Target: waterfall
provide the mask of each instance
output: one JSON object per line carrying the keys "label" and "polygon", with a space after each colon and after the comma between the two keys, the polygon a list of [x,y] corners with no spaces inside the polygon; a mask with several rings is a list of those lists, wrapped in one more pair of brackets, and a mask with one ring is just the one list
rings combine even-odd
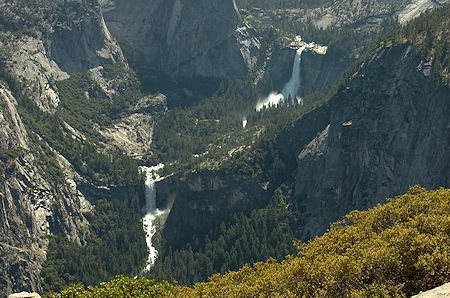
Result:
{"label": "waterfall", "polygon": [[146,203],[144,209],[143,227],[146,237],[146,242],[148,249],[149,253],[146,264],[145,271],[148,271],[154,264],[156,260],[158,253],[152,242],[152,239],[156,232],[157,225],[158,225],[162,217],[163,216],[168,214],[168,210],[164,210],[162,211],[156,208],[156,190],[155,183],[160,180],[159,174],[158,176],[156,172],[160,170],[165,166],[162,164],[152,167],[141,167],[142,171],[145,175],[146,178],[145,183],[145,191]]}
{"label": "waterfall", "polygon": [[300,87],[301,83],[301,65],[302,55],[303,51],[307,48],[306,47],[305,45],[297,50],[294,60],[292,74],[290,79],[283,89],[282,94],[284,99],[296,99],[298,91]]}
{"label": "waterfall", "polygon": [[262,100],[257,103],[255,108],[258,111],[262,110],[265,107],[276,106],[280,103],[286,100],[292,100],[297,99],[297,94],[299,89],[301,85],[301,66],[302,54],[306,47],[306,45],[299,48],[296,52],[293,64],[292,73],[290,80],[286,84],[283,89],[281,93],[282,94],[273,92],[269,94],[269,96]]}

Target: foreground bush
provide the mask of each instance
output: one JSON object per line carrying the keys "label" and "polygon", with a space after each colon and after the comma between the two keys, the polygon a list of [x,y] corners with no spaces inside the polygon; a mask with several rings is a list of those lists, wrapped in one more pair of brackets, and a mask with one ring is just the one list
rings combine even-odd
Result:
{"label": "foreground bush", "polygon": [[87,287],[87,288],[80,284],[75,284],[59,293],[50,293],[45,297],[52,298],[94,298],[103,297],[107,298],[120,297],[158,297],[168,295],[173,287],[167,282],[157,282],[143,278],[135,279],[118,275],[113,281],[101,283],[99,286],[91,287]]}
{"label": "foreground bush", "polygon": [[211,277],[209,282],[196,284],[194,288],[176,288],[174,291],[177,296],[232,297],[280,296],[285,297],[380,297],[391,296],[404,297],[441,285],[450,280],[450,190],[444,189],[429,191],[415,186],[406,194],[368,211],[361,212],[355,211],[346,216],[343,221],[333,224],[329,232],[307,244],[298,244],[298,256],[288,257],[281,265],[272,260],[256,264],[252,267],[246,266],[239,271]]}

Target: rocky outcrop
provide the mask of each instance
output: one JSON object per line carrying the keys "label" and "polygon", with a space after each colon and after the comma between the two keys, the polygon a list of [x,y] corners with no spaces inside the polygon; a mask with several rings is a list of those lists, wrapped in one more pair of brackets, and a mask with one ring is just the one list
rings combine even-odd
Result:
{"label": "rocky outcrop", "polygon": [[447,2],[447,0],[413,0],[409,2],[409,4],[404,7],[397,13],[398,21],[402,24],[404,24],[409,21],[417,17],[423,12],[443,3]]}
{"label": "rocky outcrop", "polygon": [[[66,4],[69,8],[59,14],[56,23],[48,34],[49,41],[47,45],[47,49],[49,57],[56,62],[61,69],[69,74],[81,72],[97,66],[119,62],[123,62],[124,58],[120,48],[111,35],[104,21],[101,10],[96,1],[85,0],[78,3]],[[80,14],[77,10],[85,12]],[[75,6],[71,7],[69,5]]]}
{"label": "rocky outcrop", "polygon": [[[369,208],[383,201],[384,197],[391,197],[407,191],[408,187],[417,184],[430,188],[450,185],[450,159],[449,106],[450,90],[434,74],[432,62],[416,54],[408,44],[391,47],[380,47],[372,54],[371,58],[355,73],[345,89],[338,93],[328,104],[313,112],[309,117],[321,113],[320,122],[316,127],[317,136],[298,152],[298,165],[295,188],[295,195],[303,214],[305,239],[324,233],[330,223],[352,210]],[[304,119],[296,125],[304,125]]]}
{"label": "rocky outcrop", "polygon": [[178,84],[183,85],[188,80],[194,78],[206,78],[245,77],[254,66],[255,62],[255,55],[259,47],[259,43],[254,34],[240,18],[235,6],[234,0],[169,0],[149,1],[101,0],[106,22],[111,32],[118,40],[129,62],[137,71],[146,76],[155,79],[163,77],[176,80]]}
{"label": "rocky outcrop", "polygon": [[57,64],[47,56],[44,44],[42,40],[29,36],[25,36],[16,39],[11,43],[4,41],[1,48],[11,50],[5,51],[2,55],[9,73],[12,75],[17,82],[23,86],[24,96],[31,100],[43,111],[53,112],[60,102],[59,96],[57,92],[56,81],[66,79],[70,76],[67,73],[63,72]]}
{"label": "rocky outcrop", "polygon": [[130,114],[120,118],[116,123],[106,127],[99,127],[98,129],[101,135],[107,139],[107,141],[104,145],[107,150],[119,150],[132,157],[138,159],[142,159],[146,156],[151,155],[151,147],[153,135],[154,119],[153,115],[166,110],[166,99],[164,95],[160,94],[155,96],[148,96],[144,97],[131,109]]}
{"label": "rocky outcrop", "polygon": [[34,292],[33,293],[23,292],[19,292],[21,293],[17,293],[9,295],[8,298],[39,298],[42,297],[38,294]]}
{"label": "rocky outcrop", "polygon": [[434,289],[424,292],[414,296],[411,297],[413,298],[438,298],[449,297],[450,295],[450,283],[447,283],[443,285]]}
{"label": "rocky outcrop", "polygon": [[3,21],[10,26],[0,33],[0,55],[9,74],[21,85],[26,97],[31,100],[43,111],[54,112],[60,101],[56,84],[60,80],[67,79],[70,74],[87,70],[96,66],[118,62],[123,62],[124,58],[120,48],[111,36],[104,22],[100,8],[96,1],[90,0],[77,1],[73,0],[61,2],[47,2],[40,6],[34,1],[27,2],[13,1],[1,4]]}

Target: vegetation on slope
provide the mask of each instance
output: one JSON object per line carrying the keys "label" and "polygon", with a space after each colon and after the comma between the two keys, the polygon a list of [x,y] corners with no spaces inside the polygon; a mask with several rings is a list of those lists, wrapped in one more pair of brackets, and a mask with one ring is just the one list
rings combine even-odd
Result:
{"label": "vegetation on slope", "polygon": [[[36,144],[45,151],[51,151],[50,147],[64,156],[73,166],[76,172],[95,185],[117,185],[122,186],[137,185],[141,183],[137,162],[131,158],[119,152],[100,152],[98,145],[103,139],[96,129],[95,125],[111,123],[117,116],[119,107],[124,111],[136,101],[139,95],[137,81],[132,82],[128,92],[124,92],[123,96],[118,96],[112,100],[101,98],[86,99],[85,92],[99,89],[87,73],[73,75],[70,79],[57,83],[60,90],[61,103],[55,114],[43,112],[23,94],[20,84],[11,79],[7,82],[14,87],[10,88],[20,100],[19,112],[24,123],[30,132]],[[108,66],[104,69],[110,73],[124,68],[119,63],[114,66]],[[82,138],[77,136],[68,128],[68,124],[83,134]],[[59,181],[63,176],[52,174],[49,181]],[[49,152],[50,156],[55,153]]]}
{"label": "vegetation on slope", "polygon": [[281,264],[270,260],[265,263],[257,263],[252,267],[246,266],[238,272],[232,272],[225,275],[214,275],[208,283],[198,283],[193,289],[185,288],[179,289],[178,296],[228,297],[233,296],[249,297],[262,296],[307,297],[317,296],[332,297],[406,296],[438,286],[450,280],[450,190],[446,189],[427,191],[419,187],[412,187],[410,192],[393,200],[389,200],[387,204],[362,212],[355,211],[346,216],[343,220],[334,224],[329,232],[307,244],[298,244],[298,255],[289,257]]}
{"label": "vegetation on slope", "polygon": [[[138,292],[133,292],[133,297],[171,296],[182,297],[327,297],[405,297],[440,285],[450,280],[450,189],[441,189],[429,191],[417,186],[411,188],[409,193],[390,200],[384,205],[380,205],[368,211],[353,211],[341,221],[333,224],[329,232],[307,244],[297,243],[298,255],[288,256],[281,264],[270,258],[266,263],[257,263],[252,266],[244,266],[241,270],[222,275],[218,274],[211,277],[209,282],[196,284],[193,288],[179,287],[171,288],[164,283],[158,285],[169,291],[150,294],[145,293],[156,285],[150,282],[121,279],[99,286],[106,291],[101,293],[106,297],[116,296],[123,291],[114,286],[121,283],[121,289],[139,288]],[[73,286],[59,294],[55,294],[51,297],[92,297],[92,293],[99,288],[85,289],[79,286]]]}
{"label": "vegetation on slope", "polygon": [[[176,107],[170,110],[158,120],[155,129],[152,148],[159,160],[167,165],[165,169],[167,174],[196,167],[203,162],[206,164],[221,163],[231,150],[237,147],[250,144],[264,131],[272,132],[276,131],[302,116],[322,101],[309,105],[302,105],[292,102],[281,104],[277,107],[268,108],[256,113],[255,106],[257,101],[267,96],[272,90],[271,82],[264,81],[255,86],[251,80],[225,80],[214,95],[188,107]],[[242,121],[245,117],[249,121],[245,130],[242,126]]]}
{"label": "vegetation on slope", "polygon": [[286,201],[290,199],[291,191],[288,186],[284,185],[277,190],[269,205],[264,208],[253,210],[250,214],[240,213],[235,213],[229,221],[223,222],[218,227],[213,227],[200,239],[194,235],[193,239],[180,248],[169,246],[164,246],[161,254],[149,273],[144,276],[161,280],[177,281],[181,285],[191,285],[196,282],[203,281],[216,272],[224,273],[230,270],[237,270],[246,264],[266,260],[271,257],[281,261],[285,256],[294,252],[292,240],[297,233],[299,214],[287,208]]}
{"label": "vegetation on slope", "polygon": [[80,284],[76,284],[64,290],[60,293],[49,293],[44,297],[53,298],[95,298],[102,297],[106,298],[121,297],[156,297],[171,296],[171,291],[174,286],[166,282],[157,282],[143,278],[135,279],[129,277],[117,276],[115,279],[109,282],[102,283],[98,286],[87,287],[87,288]]}
{"label": "vegetation on slope", "polygon": [[384,43],[386,45],[403,43],[407,42],[412,44],[415,50],[423,56],[430,58],[434,65],[434,69],[440,76],[445,84],[450,85],[450,57],[449,53],[450,29],[450,3],[445,3],[443,6],[424,13],[416,19],[411,21],[405,26],[398,26],[394,28],[388,33]]}
{"label": "vegetation on slope", "polygon": [[85,285],[92,285],[110,279],[119,274],[139,275],[142,270],[147,256],[147,249],[141,219],[139,193],[132,189],[128,189],[126,195],[108,200],[98,200],[93,211],[85,215],[90,223],[90,233],[86,239],[86,243],[81,246],[68,240],[65,236],[58,234],[50,239],[47,257],[41,272],[43,287],[45,291],[58,291],[73,283],[81,283]]}

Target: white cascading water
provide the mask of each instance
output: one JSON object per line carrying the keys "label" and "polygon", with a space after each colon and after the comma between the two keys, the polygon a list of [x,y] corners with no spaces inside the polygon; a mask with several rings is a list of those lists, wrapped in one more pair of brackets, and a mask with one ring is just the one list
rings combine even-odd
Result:
{"label": "white cascading water", "polygon": [[294,60],[293,68],[291,77],[290,79],[283,89],[282,92],[284,99],[295,99],[297,98],[297,94],[301,84],[301,65],[302,55],[303,51],[307,48],[306,47],[305,45],[297,50]]}
{"label": "white cascading water", "polygon": [[168,210],[159,210],[156,206],[156,192],[155,183],[161,179],[157,173],[161,169],[165,166],[162,164],[152,167],[141,167],[142,171],[145,175],[146,178],[145,183],[145,188],[146,204],[144,210],[145,215],[143,219],[143,228],[145,232],[146,236],[146,242],[149,252],[148,258],[146,264],[145,271],[148,271],[154,264],[157,258],[158,252],[152,243],[152,238],[155,234],[157,225],[160,218],[168,213]]}
{"label": "white cascading water", "polygon": [[259,111],[266,107],[275,106],[287,99],[293,100],[294,99],[298,100],[297,95],[299,89],[301,85],[301,66],[302,54],[306,47],[307,46],[301,46],[297,51],[294,60],[291,78],[290,79],[283,89],[281,93],[272,93],[267,97],[263,100],[258,102],[256,106],[256,110]]}

